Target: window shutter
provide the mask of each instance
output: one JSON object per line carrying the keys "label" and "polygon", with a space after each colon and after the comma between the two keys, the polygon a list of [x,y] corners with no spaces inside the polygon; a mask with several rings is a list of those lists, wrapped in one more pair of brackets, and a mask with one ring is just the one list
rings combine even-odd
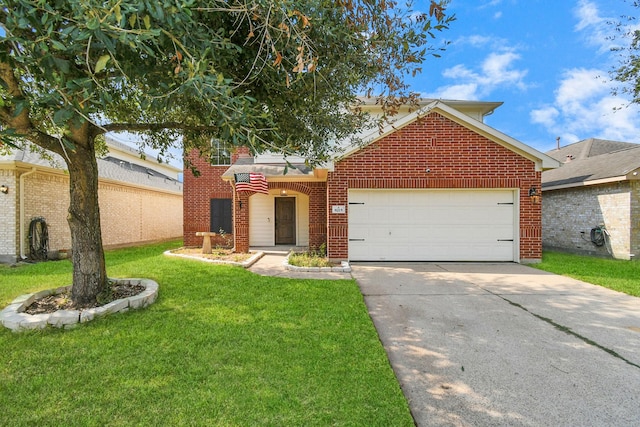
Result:
{"label": "window shutter", "polygon": [[232,199],[210,199],[210,231],[217,233],[222,229],[225,233],[230,234],[233,232],[232,227]]}

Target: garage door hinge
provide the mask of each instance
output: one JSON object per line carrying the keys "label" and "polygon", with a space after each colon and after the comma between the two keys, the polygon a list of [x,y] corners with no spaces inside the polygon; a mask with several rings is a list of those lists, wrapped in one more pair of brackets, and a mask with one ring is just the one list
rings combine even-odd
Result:
{"label": "garage door hinge", "polygon": [[515,240],[513,239],[497,239],[497,241],[507,241],[512,242]]}
{"label": "garage door hinge", "polygon": [[365,241],[365,239],[349,239],[349,241]]}
{"label": "garage door hinge", "polygon": [[350,202],[347,204],[352,205],[363,205],[366,203],[362,202]]}

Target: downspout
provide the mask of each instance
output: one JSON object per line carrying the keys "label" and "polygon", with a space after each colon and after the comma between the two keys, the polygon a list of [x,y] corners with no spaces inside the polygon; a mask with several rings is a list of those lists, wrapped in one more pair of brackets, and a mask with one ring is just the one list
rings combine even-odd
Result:
{"label": "downspout", "polygon": [[20,245],[20,256],[23,261],[26,257],[24,251],[24,218],[25,214],[24,209],[24,192],[25,194],[24,185],[24,178],[36,172],[36,168],[32,167],[31,171],[26,172],[20,175],[19,181],[20,183],[20,219],[19,223]]}

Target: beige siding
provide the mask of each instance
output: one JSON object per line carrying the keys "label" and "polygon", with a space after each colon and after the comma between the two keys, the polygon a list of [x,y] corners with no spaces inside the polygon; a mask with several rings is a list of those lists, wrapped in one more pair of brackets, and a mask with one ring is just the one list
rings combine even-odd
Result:
{"label": "beige siding", "polygon": [[631,249],[631,253],[635,254],[635,258],[636,260],[640,259],[640,181],[630,181],[631,195],[631,224],[630,237],[631,241],[630,245]]}
{"label": "beige siding", "polygon": [[309,246],[309,197],[303,194],[296,194],[297,231],[297,246]]}
{"label": "beige siding", "polygon": [[[128,186],[118,183],[101,180],[99,184],[99,197],[103,245],[107,247],[178,238],[182,235],[182,194],[165,192],[157,189]],[[72,246],[67,221],[67,213],[69,202],[69,181],[66,175],[38,172],[25,178],[25,220],[24,227],[28,227],[33,217],[42,217],[47,221],[50,243],[50,251],[55,252],[61,249],[68,249]]]}
{"label": "beige siding", "polygon": [[181,236],[183,219],[182,210],[182,195],[173,194],[103,182],[99,187],[99,197],[101,213],[101,224],[105,246],[124,245],[134,242],[141,242],[167,239]]}
{"label": "beige siding", "polygon": [[23,226],[25,239],[24,243],[25,253],[28,253],[28,228],[31,220],[37,217],[42,217],[46,221],[48,230],[50,251],[56,251],[60,249],[69,249],[71,245],[70,233],[67,221],[67,215],[69,203],[69,181],[67,176],[35,172],[24,179],[24,205],[25,209]]}
{"label": "beige siding", "polygon": [[249,246],[273,246],[275,241],[274,238],[274,226],[275,222],[274,217],[274,194],[254,194],[249,197],[249,220],[250,228],[249,235],[250,237]]}
{"label": "beige siding", "polygon": [[14,170],[4,170],[0,169],[0,185],[6,185],[9,189],[7,194],[0,193],[0,262],[11,262],[15,261],[18,248],[18,241],[17,228],[19,211],[18,213],[17,182],[17,178]]}

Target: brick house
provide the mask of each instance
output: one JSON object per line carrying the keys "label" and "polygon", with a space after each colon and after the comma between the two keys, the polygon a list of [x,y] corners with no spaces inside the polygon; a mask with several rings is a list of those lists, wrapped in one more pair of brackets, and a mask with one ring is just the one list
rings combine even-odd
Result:
{"label": "brick house", "polygon": [[[259,246],[289,246],[318,247],[326,243],[328,257],[334,260],[368,261],[391,260],[416,261],[500,261],[535,262],[541,259],[541,206],[539,200],[542,171],[560,165],[554,159],[484,124],[482,120],[502,103],[467,101],[446,101],[424,100],[418,111],[403,110],[393,124],[364,137],[365,144],[347,150],[328,165],[311,169],[292,158],[285,174],[285,164],[274,155],[251,156],[245,148],[222,156],[226,164],[210,164],[191,153],[190,158],[202,174],[199,178],[185,171],[184,208],[184,241],[187,246],[202,244],[195,232],[224,230],[240,253]],[[269,194],[234,191],[234,173],[260,172],[267,178]],[[371,114],[379,113],[377,105],[364,105]]]}
{"label": "brick house", "polygon": [[546,153],[563,164],[560,168],[544,172],[542,176],[542,188],[545,202],[543,206],[543,247],[551,249],[623,259],[637,259],[640,255],[640,144],[590,138]]}
{"label": "brick house", "polygon": [[[149,155],[144,161],[138,151],[107,137],[108,154],[98,159],[99,181],[98,186],[103,244],[107,248],[178,238],[182,235],[182,182],[177,178],[182,169],[159,163]],[[30,256],[29,228],[34,219],[41,218],[45,221],[49,240],[48,256],[55,259],[62,250],[69,250],[71,246],[71,237],[67,220],[69,201],[69,178],[62,159],[55,155],[49,160],[27,149],[0,156],[0,262],[11,263]]]}

